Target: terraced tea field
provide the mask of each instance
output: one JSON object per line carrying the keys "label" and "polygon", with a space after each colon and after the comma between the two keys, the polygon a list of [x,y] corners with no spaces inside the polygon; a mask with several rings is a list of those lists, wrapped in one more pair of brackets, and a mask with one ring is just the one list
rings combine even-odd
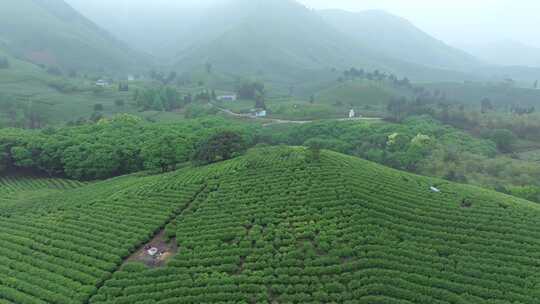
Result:
{"label": "terraced tea field", "polygon": [[27,176],[5,176],[0,178],[0,207],[5,207],[9,204],[15,205],[27,200],[52,194],[75,188],[81,187],[85,184],[80,182],[71,180],[56,178],[46,178]]}
{"label": "terraced tea field", "polygon": [[[540,278],[540,207],[532,203],[481,189],[408,174],[355,158],[324,151],[318,159],[303,148],[276,147],[253,150],[243,157],[206,167],[188,168],[169,174],[151,177],[124,177],[90,185],[47,197],[42,208],[14,210],[0,215],[0,303],[324,303],[538,303]],[[163,229],[165,233],[177,246],[178,252],[161,267],[150,268],[139,262],[125,261]]]}

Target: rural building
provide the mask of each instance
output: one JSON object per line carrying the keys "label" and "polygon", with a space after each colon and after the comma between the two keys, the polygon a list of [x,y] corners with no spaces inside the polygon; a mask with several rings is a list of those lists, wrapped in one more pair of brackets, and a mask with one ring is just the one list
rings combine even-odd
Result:
{"label": "rural building", "polygon": [[109,84],[106,80],[100,79],[96,81],[95,85],[100,87],[104,87],[109,85]]}
{"label": "rural building", "polygon": [[267,115],[267,111],[265,110],[260,110],[255,112],[255,117],[266,117]]}
{"label": "rural building", "polygon": [[355,109],[351,109],[349,112],[349,118],[353,118],[357,115],[356,114],[354,110]]}
{"label": "rural building", "polygon": [[221,95],[217,97],[217,100],[220,101],[236,101],[237,99],[237,95],[233,94],[231,95]]}

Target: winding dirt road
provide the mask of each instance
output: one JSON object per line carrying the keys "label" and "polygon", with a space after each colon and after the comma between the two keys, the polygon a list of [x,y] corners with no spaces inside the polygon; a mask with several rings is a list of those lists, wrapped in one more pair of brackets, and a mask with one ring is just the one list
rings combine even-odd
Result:
{"label": "winding dirt road", "polygon": [[260,120],[265,122],[262,126],[267,126],[277,124],[305,124],[323,120],[328,121],[379,121],[383,118],[375,117],[364,117],[346,118],[332,119],[310,120],[293,120],[277,119],[265,117],[257,117],[250,114],[246,114],[236,113],[232,111],[218,106],[214,104],[211,104],[225,114],[236,117],[249,119]]}

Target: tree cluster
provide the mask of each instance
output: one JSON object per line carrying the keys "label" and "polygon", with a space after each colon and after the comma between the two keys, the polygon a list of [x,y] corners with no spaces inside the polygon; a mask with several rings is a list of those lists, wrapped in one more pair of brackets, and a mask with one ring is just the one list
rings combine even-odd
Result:
{"label": "tree cluster", "polygon": [[[246,143],[243,136],[236,133],[235,124],[227,124],[230,131],[222,133],[218,132],[226,123],[220,119],[206,119],[168,125],[149,124],[134,116],[123,114],[110,119],[101,119],[95,124],[38,131],[15,129],[0,129],[0,171],[29,170],[54,176],[65,176],[80,180],[102,179],[139,171],[144,169],[157,170],[162,172],[174,170],[178,164],[192,160],[203,163],[209,163],[227,159],[246,148]],[[250,129],[237,129],[243,133]]]}
{"label": "tree cluster", "polygon": [[365,79],[375,81],[384,82],[388,82],[395,87],[399,87],[412,88],[410,80],[406,77],[400,79],[395,75],[391,73],[382,72],[378,70],[371,71],[366,71],[363,69],[358,69],[353,67],[348,70],[344,71],[342,76],[339,80],[343,81],[344,80]]}

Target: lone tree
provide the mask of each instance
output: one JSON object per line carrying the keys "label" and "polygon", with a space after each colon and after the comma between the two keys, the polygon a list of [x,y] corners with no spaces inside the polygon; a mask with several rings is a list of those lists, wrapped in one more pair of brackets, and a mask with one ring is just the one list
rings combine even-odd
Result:
{"label": "lone tree", "polygon": [[209,164],[230,159],[236,155],[242,153],[246,150],[247,144],[241,135],[232,131],[224,131],[215,134],[204,140],[198,145],[194,154],[193,160],[201,164]]}

